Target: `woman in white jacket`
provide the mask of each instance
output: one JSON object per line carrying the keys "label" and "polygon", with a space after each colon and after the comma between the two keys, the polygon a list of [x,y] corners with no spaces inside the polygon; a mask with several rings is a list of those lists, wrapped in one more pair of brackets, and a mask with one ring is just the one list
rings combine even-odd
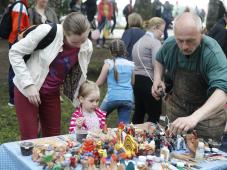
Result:
{"label": "woman in white jacket", "polygon": [[[28,139],[37,138],[38,134],[38,121],[37,117],[39,116],[43,137],[58,135],[60,134],[61,111],[60,104],[60,86],[64,83],[64,92],[73,102],[75,105],[78,88],[81,83],[85,81],[89,62],[92,52],[92,44],[88,37],[90,25],[85,16],[79,13],[71,13],[66,18],[62,25],[58,24],[55,38],[52,43],[42,50],[34,51],[39,42],[47,35],[51,28],[51,26],[47,24],[40,25],[17,43],[13,45],[9,53],[9,59],[15,73],[14,83],[15,85],[15,103],[17,116],[22,140]],[[31,56],[25,64],[23,56],[31,53]]]}

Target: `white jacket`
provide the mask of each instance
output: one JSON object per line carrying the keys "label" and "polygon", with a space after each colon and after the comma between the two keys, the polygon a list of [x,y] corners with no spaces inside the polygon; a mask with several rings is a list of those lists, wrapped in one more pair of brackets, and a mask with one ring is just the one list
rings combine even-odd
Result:
{"label": "white jacket", "polygon": [[[54,59],[55,59],[59,52],[63,50],[62,45],[63,47],[63,29],[62,25],[58,24],[57,29],[56,35],[54,41],[48,46],[44,49],[35,51],[34,50],[40,41],[47,35],[51,28],[51,26],[47,24],[42,24],[32,31],[24,38],[20,40],[20,41],[13,45],[9,52],[9,59],[13,69],[15,73],[15,76],[13,80],[15,85],[23,95],[27,97],[27,95],[24,89],[28,86],[33,84],[36,85],[39,90],[42,86],[49,72],[49,66]],[[86,80],[87,76],[86,77],[88,67],[93,49],[91,41],[89,39],[81,45],[80,50],[78,56],[79,63],[82,73],[82,75],[79,81],[79,85]],[[27,54],[31,54],[30,59],[25,64],[23,56]],[[77,87],[76,93],[79,91]],[[77,97],[77,94],[73,95]],[[75,105],[75,100],[74,103]]]}

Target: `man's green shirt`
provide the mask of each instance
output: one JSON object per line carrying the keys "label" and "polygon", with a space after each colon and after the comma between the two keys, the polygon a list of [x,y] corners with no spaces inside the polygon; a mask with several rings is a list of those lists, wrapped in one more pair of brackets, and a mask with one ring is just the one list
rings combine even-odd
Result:
{"label": "man's green shirt", "polygon": [[177,56],[178,56],[178,67],[184,69],[191,71],[195,71],[199,55],[200,57],[200,63],[199,70],[201,73],[208,86],[208,95],[211,95],[215,89],[220,89],[227,93],[227,61],[226,57],[221,48],[215,40],[209,37],[204,35],[201,42],[200,46],[196,49],[194,53],[187,57],[182,53],[177,44],[175,37],[171,37],[166,40],[163,45],[158,52],[156,56],[156,60],[162,64],[172,75],[175,68]]}

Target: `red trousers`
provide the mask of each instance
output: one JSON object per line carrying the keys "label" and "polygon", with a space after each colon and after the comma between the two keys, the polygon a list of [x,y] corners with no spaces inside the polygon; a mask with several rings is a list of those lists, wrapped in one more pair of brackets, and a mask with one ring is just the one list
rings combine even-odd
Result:
{"label": "red trousers", "polygon": [[30,103],[28,99],[15,87],[14,92],[15,96],[15,100],[16,112],[19,124],[19,128],[21,136],[21,140],[32,139],[37,138],[38,136],[38,131],[39,121],[40,121],[42,133],[42,136],[45,137],[51,136],[60,135],[61,112],[60,99],[60,92],[58,92],[54,94],[44,94],[40,93],[41,103],[38,107]]}

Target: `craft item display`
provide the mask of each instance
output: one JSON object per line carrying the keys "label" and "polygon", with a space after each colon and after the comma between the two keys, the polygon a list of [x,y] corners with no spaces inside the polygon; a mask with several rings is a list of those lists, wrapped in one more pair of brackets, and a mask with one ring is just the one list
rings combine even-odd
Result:
{"label": "craft item display", "polygon": [[198,137],[195,131],[184,135],[176,135],[171,134],[168,127],[164,128],[158,124],[147,122],[147,123],[136,125],[131,124],[127,125],[120,123],[117,128],[107,128],[107,126],[102,130],[88,131],[85,136],[80,138],[80,142],[78,142],[78,134],[74,134],[74,137],[69,135],[52,138],[48,140],[38,140],[34,141],[34,147],[32,153],[32,160],[38,164],[43,166],[43,169],[50,170],[58,170],[76,169],[78,166],[85,170],[94,170],[98,169],[103,170],[112,170],[155,169],[166,170],[173,169],[190,169],[190,167],[197,166],[197,161],[204,159],[210,160],[225,159],[224,155],[215,155],[214,152],[215,148],[211,148],[211,143],[201,143],[202,141]]}
{"label": "craft item display", "polygon": [[32,155],[32,152],[34,145],[32,142],[22,142],[20,145],[21,152],[23,156],[28,156]]}

